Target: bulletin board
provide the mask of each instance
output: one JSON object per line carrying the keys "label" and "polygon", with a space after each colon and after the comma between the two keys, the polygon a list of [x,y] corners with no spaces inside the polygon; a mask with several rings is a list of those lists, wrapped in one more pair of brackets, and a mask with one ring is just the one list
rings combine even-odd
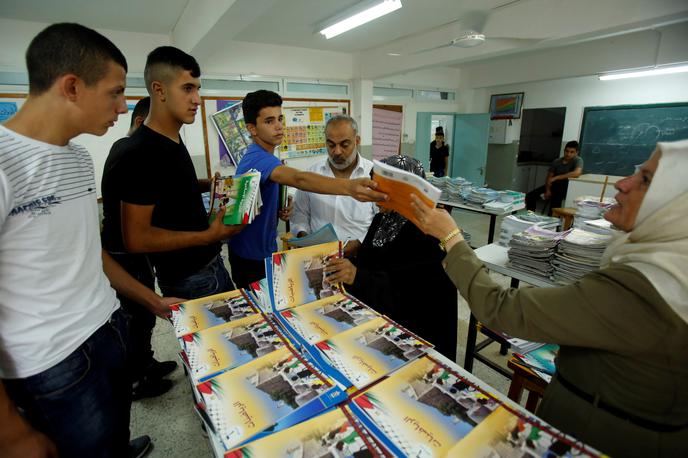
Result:
{"label": "bulletin board", "polygon": [[[129,129],[131,118],[131,113],[137,101],[144,96],[132,96],[126,98],[128,109],[127,113],[119,115],[117,122],[103,136],[97,136],[90,134],[83,134],[72,139],[73,142],[86,148],[89,152],[94,162],[94,166],[97,196],[101,198],[101,182],[104,165],[112,145],[115,141],[125,136]],[[26,99],[27,94],[17,93],[0,93],[0,124],[4,123],[11,116],[21,107]]]}
{"label": "bulletin board", "polygon": [[[285,121],[285,135],[284,142],[280,149],[280,159],[289,161],[296,159],[326,154],[324,131],[325,124],[330,117],[338,113],[350,114],[350,100],[310,99],[300,99],[284,98],[282,109]],[[235,166],[225,145],[225,141],[219,134],[212,116],[219,111],[241,102],[242,98],[234,97],[223,97],[203,96],[201,107],[208,177],[219,171],[223,175],[230,175],[234,173]],[[239,138],[239,135],[225,135],[226,138]]]}

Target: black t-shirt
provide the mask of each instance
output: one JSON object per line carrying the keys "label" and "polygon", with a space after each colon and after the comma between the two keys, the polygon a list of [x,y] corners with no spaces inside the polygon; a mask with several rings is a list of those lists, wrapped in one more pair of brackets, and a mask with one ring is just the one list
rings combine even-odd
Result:
{"label": "black t-shirt", "polygon": [[436,142],[433,140],[430,145],[430,171],[445,170],[445,158],[449,156],[449,149],[447,144],[445,143],[439,148],[436,147]]}
{"label": "black t-shirt", "polygon": [[[177,231],[202,231],[208,229],[208,220],[192,161],[183,142],[177,143],[143,125],[130,137],[119,140],[113,145],[105,165],[102,184],[104,218],[103,243],[108,251],[124,251],[121,234],[120,201],[140,205],[154,205],[151,224],[160,228]],[[209,245],[148,254],[159,278],[169,282],[189,276],[208,264],[220,251],[220,242]]]}

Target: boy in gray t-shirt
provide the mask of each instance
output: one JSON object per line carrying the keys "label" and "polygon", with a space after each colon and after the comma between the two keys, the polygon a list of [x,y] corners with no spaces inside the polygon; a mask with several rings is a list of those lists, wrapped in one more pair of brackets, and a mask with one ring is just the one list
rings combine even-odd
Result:
{"label": "boy in gray t-shirt", "polygon": [[578,156],[579,150],[579,144],[575,141],[570,141],[565,145],[564,152],[564,156],[557,159],[551,164],[545,185],[539,187],[527,193],[526,198],[526,206],[528,210],[535,210],[538,198],[543,195],[544,199],[550,201],[549,212],[551,215],[552,208],[560,208],[567,192],[569,178],[577,178],[582,174],[583,166],[583,159]]}

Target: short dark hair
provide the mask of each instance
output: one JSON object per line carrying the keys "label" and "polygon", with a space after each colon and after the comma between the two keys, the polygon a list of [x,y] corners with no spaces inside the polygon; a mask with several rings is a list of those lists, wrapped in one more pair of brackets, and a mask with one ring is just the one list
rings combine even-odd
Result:
{"label": "short dark hair", "polygon": [[242,107],[245,123],[255,124],[258,116],[261,109],[267,107],[281,107],[283,102],[283,101],[280,95],[272,91],[264,90],[260,90],[246,94],[242,102]]}
{"label": "short dark hair", "polygon": [[26,53],[26,59],[29,81],[29,94],[34,95],[40,95],[49,89],[59,77],[71,73],[83,80],[87,86],[95,84],[105,76],[108,70],[108,63],[113,62],[128,70],[126,59],[120,50],[107,38],[96,31],[76,23],[58,23],[49,26],[37,34],[30,43]]}
{"label": "short dark hair", "polygon": [[565,149],[572,148],[576,150],[577,151],[579,151],[579,143],[576,141],[570,141],[566,143],[565,148]]}
{"label": "short dark hair", "polygon": [[136,104],[132,112],[131,117],[130,128],[134,126],[136,118],[140,116],[146,118],[150,110],[150,97],[147,96],[139,100]]}
{"label": "short dark hair", "polygon": [[147,89],[150,95],[152,82],[156,80],[167,82],[170,78],[169,70],[175,70],[179,69],[189,71],[192,77],[196,78],[200,77],[201,73],[199,65],[194,57],[175,47],[171,46],[160,46],[152,51],[148,54],[144,72],[144,78]]}

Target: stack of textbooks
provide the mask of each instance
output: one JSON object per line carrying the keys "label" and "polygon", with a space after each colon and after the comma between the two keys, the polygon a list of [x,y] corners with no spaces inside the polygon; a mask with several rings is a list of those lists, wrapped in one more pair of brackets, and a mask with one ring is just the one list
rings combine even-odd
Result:
{"label": "stack of textbooks", "polygon": [[473,204],[477,206],[484,206],[486,203],[498,200],[500,195],[498,191],[488,188],[474,187],[476,188],[472,188],[470,192],[465,198],[468,204]]}
{"label": "stack of textbooks", "polygon": [[549,383],[555,372],[555,360],[560,347],[555,344],[546,344],[538,347],[538,348],[522,353],[514,353],[521,363],[527,366],[538,375]]}
{"label": "stack of textbooks", "polygon": [[226,209],[222,222],[227,225],[249,224],[259,215],[262,202],[260,191],[260,172],[252,171],[241,175],[222,177],[213,177],[210,195],[210,211],[209,218],[211,222],[215,219],[215,216],[222,206]]}
{"label": "stack of textbooks", "polygon": [[573,226],[579,228],[583,227],[586,221],[599,219],[616,203],[615,199],[607,197],[600,200],[600,197],[588,196],[580,196],[574,200],[574,205],[576,209]]}
{"label": "stack of textbooks", "polygon": [[432,345],[345,292],[340,285],[329,285],[322,271],[312,274],[330,259],[342,255],[338,242],[276,253],[266,260],[269,276],[246,291],[238,290],[172,306],[171,318],[182,350],[180,355],[194,388],[196,409],[206,426],[218,457],[245,458],[257,456],[314,458],[318,457],[477,456],[599,456],[597,452],[569,438],[523,410],[432,350]]}
{"label": "stack of textbooks", "polygon": [[544,229],[555,230],[559,224],[559,219],[551,217],[542,216],[530,211],[514,215],[508,215],[503,218],[499,233],[498,244],[507,248],[510,241],[514,234],[525,230],[532,226],[536,225]]}
{"label": "stack of textbooks", "polygon": [[571,283],[578,280],[588,273],[595,270],[599,269],[602,255],[612,238],[611,234],[605,235],[579,229],[573,228],[563,239],[559,245],[555,256],[552,262],[554,269],[552,277],[556,282],[563,284]]}
{"label": "stack of textbooks", "polygon": [[508,257],[510,265],[515,268],[531,274],[547,278],[550,278],[554,271],[551,261],[555,254],[556,248],[560,241],[566,234],[545,229],[538,226],[532,226],[524,231],[514,234],[509,243]]}

